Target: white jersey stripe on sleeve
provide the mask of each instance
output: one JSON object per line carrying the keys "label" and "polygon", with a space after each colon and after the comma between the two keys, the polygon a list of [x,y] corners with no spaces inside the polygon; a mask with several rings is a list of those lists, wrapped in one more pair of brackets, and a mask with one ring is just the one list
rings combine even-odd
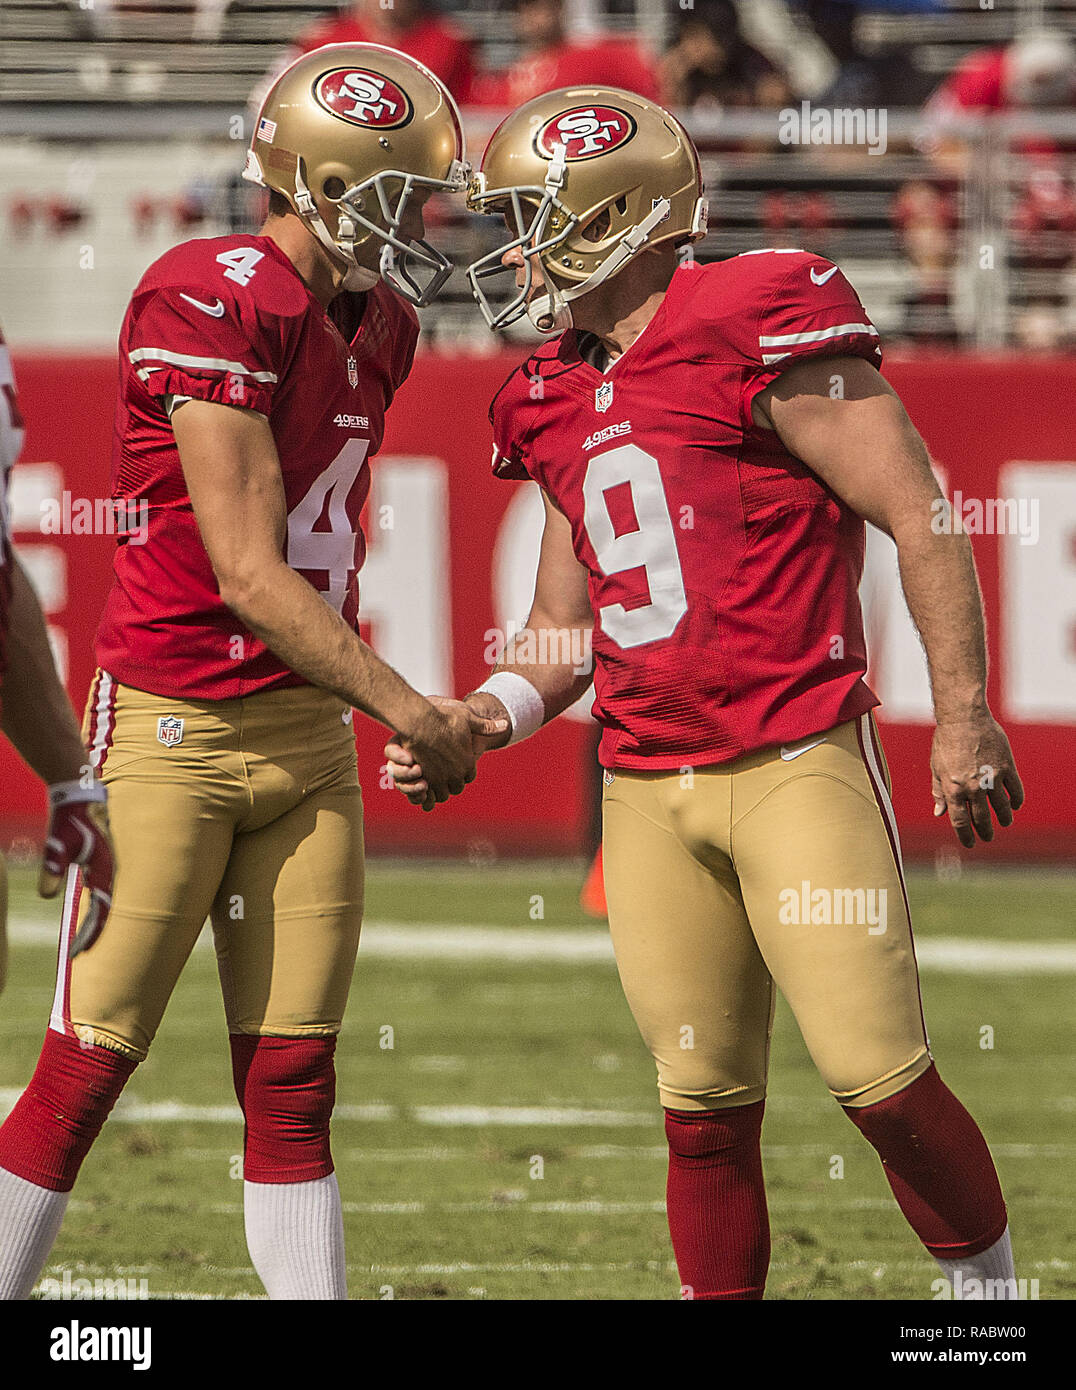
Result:
{"label": "white jersey stripe on sleeve", "polygon": [[[266,371],[253,371],[242,364],[225,359],[187,355],[156,348],[140,348],[129,353],[129,359],[133,365],[149,360],[164,364],[201,370],[225,372],[247,377],[255,381],[275,383],[279,380],[277,374]],[[152,371],[160,368],[138,368],[138,374],[144,381]]]}
{"label": "white jersey stripe on sleeve", "polygon": [[851,323],[836,326],[823,330],[781,335],[760,336],[759,341],[760,348],[769,347],[787,347],[823,341],[834,337],[855,334],[864,334],[877,337],[879,332],[871,323]]}
{"label": "white jersey stripe on sleeve", "polygon": [[[793,347],[821,343],[840,337],[854,335],[863,335],[879,338],[878,330],[868,322],[840,325],[823,331],[783,335],[759,336],[761,361],[765,365],[771,365],[791,357]],[[765,347],[783,347],[785,351],[773,352],[764,352]],[[874,351],[880,354],[881,349],[877,346]]]}

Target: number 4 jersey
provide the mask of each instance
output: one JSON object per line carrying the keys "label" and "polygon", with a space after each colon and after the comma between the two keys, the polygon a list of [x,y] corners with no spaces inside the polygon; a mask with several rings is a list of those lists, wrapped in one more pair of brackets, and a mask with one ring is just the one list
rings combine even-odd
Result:
{"label": "number 4 jersey", "polygon": [[789,743],[858,716],[878,703],[864,681],[866,654],[857,590],[864,552],[864,523],[770,431],[752,424],[753,398],[793,362],[818,355],[853,355],[880,361],[879,337],[848,281],[833,264],[805,252],[766,251],[677,270],[657,314],[628,351],[603,373],[582,358],[574,330],[545,344],[511,376],[493,402],[494,470],[502,477],[535,479],[571,525],[575,554],[587,570],[594,614],[595,714],[603,727],[600,758],[604,766],[654,770],[718,764],[770,745]]}
{"label": "number 4 jersey", "polygon": [[285,559],[355,627],[358,605],[356,577],[366,553],[358,518],[369,489],[368,457],[382,444],[385,411],[410,369],[419,327],[413,311],[380,282],[364,296],[340,295],[326,312],[281,250],[267,237],[230,236],[189,241],[175,248],[149,268],[133,295],[120,336],[120,385],[112,470],[112,493],[127,531],[116,551],[113,582],[97,636],[97,664],[121,683],[156,694],[199,699],[227,699],[304,682],[250,633],[224,604],[195,519],[170,423],[170,412],[186,399],[206,400],[257,412],[267,417],[279,455],[288,515]]}

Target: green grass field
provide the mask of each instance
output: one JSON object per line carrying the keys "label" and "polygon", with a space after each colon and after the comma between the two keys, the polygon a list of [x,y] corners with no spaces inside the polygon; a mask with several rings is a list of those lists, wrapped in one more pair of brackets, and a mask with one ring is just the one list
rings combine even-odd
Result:
{"label": "green grass field", "polygon": [[[366,1299],[668,1299],[679,1295],[663,1214],[664,1144],[653,1071],[603,950],[604,930],[583,918],[576,904],[580,867],[541,863],[477,868],[381,862],[370,867],[366,937],[338,1056],[339,1084],[334,1149],[345,1205],[351,1297]],[[954,882],[916,874],[911,886],[928,1024],[941,1073],[978,1118],[995,1152],[1008,1200],[1019,1274],[1039,1281],[1039,1298],[1072,1298],[1076,1289],[1072,1205],[1076,1064],[1071,1045],[1075,877],[1028,872],[967,876]],[[238,1159],[242,1140],[212,950],[199,947],[189,963],[154,1047],[85,1165],[47,1275],[146,1279],[149,1296],[261,1297],[244,1243]],[[900,1218],[873,1153],[829,1099],[783,1006],[776,1022],[764,1148],[773,1232],[773,1263],[767,1297],[782,1299],[930,1299],[937,1269]],[[11,976],[0,1006],[0,1113],[5,1113],[30,1075],[51,1004],[56,910],[37,901],[26,869],[13,871]],[[532,920],[532,896],[541,895],[545,918]]]}

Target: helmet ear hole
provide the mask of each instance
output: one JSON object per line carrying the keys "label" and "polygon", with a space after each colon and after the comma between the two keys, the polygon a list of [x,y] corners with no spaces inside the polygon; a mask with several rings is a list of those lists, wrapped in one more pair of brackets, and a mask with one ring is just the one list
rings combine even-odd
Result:
{"label": "helmet ear hole", "polygon": [[586,241],[593,243],[597,243],[601,241],[608,235],[611,223],[611,218],[608,208],[604,208],[583,230],[583,236]]}
{"label": "helmet ear hole", "polygon": [[616,199],[614,205],[618,214],[623,215],[625,214],[627,207],[627,200],[625,196],[622,195]]}
{"label": "helmet ear hole", "polygon": [[338,200],[346,190],[346,186],[343,180],[336,176],[331,176],[324,181],[322,188],[322,192],[327,199],[334,201]]}

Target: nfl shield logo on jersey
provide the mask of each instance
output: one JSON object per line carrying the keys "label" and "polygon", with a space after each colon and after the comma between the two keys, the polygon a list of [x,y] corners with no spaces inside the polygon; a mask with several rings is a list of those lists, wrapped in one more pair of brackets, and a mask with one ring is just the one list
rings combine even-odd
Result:
{"label": "nfl shield logo on jersey", "polygon": [[613,403],[614,387],[612,381],[605,381],[595,390],[595,408],[598,413],[606,413]]}
{"label": "nfl shield logo on jersey", "polygon": [[157,732],[158,741],[168,748],[182,743],[184,720],[173,716],[163,716],[158,719]]}
{"label": "nfl shield logo on jersey", "polygon": [[347,363],[347,371],[349,384],[352,389],[357,388],[358,382],[358,376],[357,361],[355,357],[349,356]]}

